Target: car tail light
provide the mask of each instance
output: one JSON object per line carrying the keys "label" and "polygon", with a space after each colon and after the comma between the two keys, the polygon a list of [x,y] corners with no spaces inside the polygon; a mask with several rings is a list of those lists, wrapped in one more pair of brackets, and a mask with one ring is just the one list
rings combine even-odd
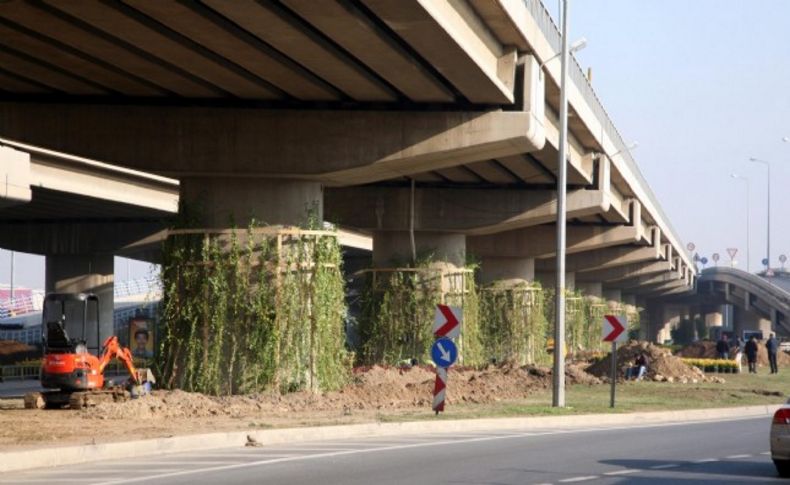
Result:
{"label": "car tail light", "polygon": [[773,424],[790,424],[790,408],[782,408],[777,410],[773,418]]}

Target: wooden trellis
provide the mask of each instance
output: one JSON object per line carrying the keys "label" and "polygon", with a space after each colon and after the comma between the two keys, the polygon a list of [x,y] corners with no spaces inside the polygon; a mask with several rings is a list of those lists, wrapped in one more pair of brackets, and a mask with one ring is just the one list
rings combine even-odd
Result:
{"label": "wooden trellis", "polygon": [[334,232],[275,226],[245,229],[179,229],[169,231],[165,246],[167,262],[163,271],[166,307],[164,314],[169,335],[165,337],[163,370],[167,385],[216,394],[257,391],[273,387],[281,390],[307,388],[314,390],[337,387],[343,379],[345,360],[343,325],[345,306],[337,236]]}

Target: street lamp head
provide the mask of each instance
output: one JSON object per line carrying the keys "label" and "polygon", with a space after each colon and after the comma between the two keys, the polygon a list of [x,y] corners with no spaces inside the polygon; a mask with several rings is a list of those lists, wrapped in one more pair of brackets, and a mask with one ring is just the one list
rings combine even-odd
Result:
{"label": "street lamp head", "polygon": [[569,52],[572,54],[577,52],[583,49],[587,46],[587,40],[585,37],[581,37],[572,43],[569,48]]}
{"label": "street lamp head", "polygon": [[634,141],[625,148],[628,150],[632,150],[638,147],[639,146],[639,142],[638,141]]}

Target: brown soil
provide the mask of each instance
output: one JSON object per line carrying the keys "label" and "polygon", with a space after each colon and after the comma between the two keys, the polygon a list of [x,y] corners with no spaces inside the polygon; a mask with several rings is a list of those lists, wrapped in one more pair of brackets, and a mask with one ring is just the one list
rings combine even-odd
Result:
{"label": "brown soil", "polygon": [[[245,396],[211,396],[180,391],[155,391],[144,399],[101,405],[83,412],[85,417],[91,419],[164,418],[185,418],[218,416],[239,417],[271,413],[313,411],[340,411],[346,413],[375,410],[422,407],[430,406],[436,374],[428,367],[399,368],[374,366],[355,370],[350,384],[339,391],[317,394],[297,392],[284,395],[272,394],[261,394]],[[548,388],[551,384],[551,373],[550,369],[531,366],[519,367],[504,364],[479,370],[452,367],[448,376],[448,402],[487,403],[523,397],[535,390]],[[568,384],[600,384],[601,380],[586,373],[580,366],[569,364],[566,374]]]}
{"label": "brown soil", "polygon": [[40,357],[40,351],[34,347],[16,341],[0,340],[0,365],[8,365],[28,359]]}
{"label": "brown soil", "polygon": [[[340,391],[317,394],[298,392],[284,395],[262,394],[243,396],[208,396],[196,393],[158,390],[140,399],[119,403],[110,403],[84,410],[21,410],[21,401],[0,400],[0,449],[18,449],[44,443],[64,445],[93,443],[122,439],[137,439],[216,431],[325,424],[348,424],[376,421],[382,412],[391,415],[408,414],[421,409],[429,412],[436,373],[429,367],[400,368],[375,366],[355,369],[350,383]],[[503,364],[480,370],[453,367],[450,371],[447,392],[448,403],[492,403],[523,398],[537,391],[551,388],[551,372],[549,368]],[[567,384],[599,385],[601,380],[586,373],[580,364],[568,364],[566,374]]]}
{"label": "brown soil", "polygon": [[[716,350],[715,351],[716,342],[710,341],[700,341],[691,344],[677,351],[675,355],[688,358],[707,358],[714,359],[718,357]],[[764,343],[758,341],[758,349],[757,362],[758,366],[765,366],[769,365],[768,354]],[[777,361],[780,366],[790,366],[790,355],[784,352],[779,352],[777,356]]]}
{"label": "brown soil", "polygon": [[[673,356],[669,350],[646,342],[629,342],[617,350],[617,358],[618,377],[623,378],[627,369],[632,366],[634,361],[639,354],[645,353],[649,361],[647,374],[646,378],[650,380],[687,383],[694,383],[721,380],[717,377],[708,377],[702,371],[683,362],[679,357]],[[611,371],[611,356],[607,357],[587,368],[587,372],[602,378],[607,378]]]}

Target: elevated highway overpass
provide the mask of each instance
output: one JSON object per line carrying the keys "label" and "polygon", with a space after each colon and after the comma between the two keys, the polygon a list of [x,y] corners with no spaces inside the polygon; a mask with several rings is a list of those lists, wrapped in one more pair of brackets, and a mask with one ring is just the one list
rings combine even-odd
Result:
{"label": "elevated highway overpass", "polygon": [[[204,226],[226,227],[231,219],[242,225],[252,217],[274,224],[299,224],[307,206],[318,208],[325,218],[372,236],[373,264],[382,268],[411,254],[409,231],[413,229],[416,247],[452,265],[462,265],[468,252],[480,259],[482,280],[553,281],[560,62],[542,63],[558,53],[561,36],[541,2],[536,0],[205,0],[201,2],[126,0],[68,2],[11,0],[0,4],[0,135],[15,141],[176,180],[182,202],[202,201]],[[697,276],[680,239],[577,62],[570,62],[568,180],[568,281],[589,294],[634,304],[691,289]],[[36,233],[21,205],[7,203],[16,223],[14,249],[31,250]],[[6,192],[5,201],[24,202],[24,194]],[[92,248],[80,248],[73,256],[92,254]],[[72,230],[90,232],[73,220]]]}
{"label": "elevated highway overpass", "polygon": [[[722,305],[732,305],[734,309],[731,330],[739,334],[744,330],[761,330],[765,333],[771,332],[790,337],[790,286],[784,272],[775,277],[768,278],[737,269],[725,267],[714,267],[706,269],[701,272],[694,288],[673,294],[665,293],[658,298],[654,308],[661,313],[652,316],[652,333],[665,333],[672,317],[677,317],[677,307],[681,308],[680,317],[706,316],[706,314],[719,313]],[[675,308],[675,315],[665,310],[671,307]]]}

